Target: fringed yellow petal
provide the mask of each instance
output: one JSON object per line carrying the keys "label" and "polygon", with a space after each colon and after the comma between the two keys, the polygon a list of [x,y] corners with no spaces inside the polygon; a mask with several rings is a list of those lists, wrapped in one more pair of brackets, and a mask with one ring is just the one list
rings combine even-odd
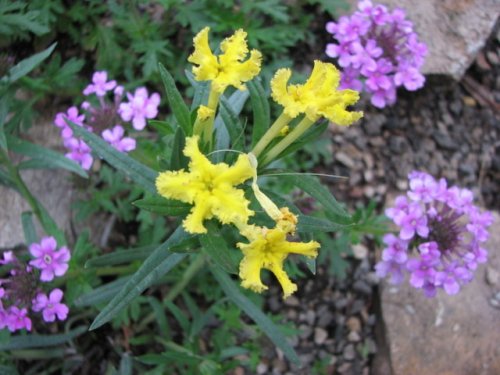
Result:
{"label": "fringed yellow petal", "polygon": [[214,216],[211,213],[211,208],[210,204],[209,195],[205,193],[198,196],[196,200],[195,204],[188,215],[183,222],[183,225],[186,231],[190,233],[198,233],[196,234],[206,233],[207,231],[202,222],[206,219],[210,219]]}
{"label": "fringed yellow petal", "polygon": [[177,199],[194,205],[190,213],[183,222],[186,231],[193,233],[205,233],[206,230],[202,222],[215,216],[224,224],[234,223],[240,226],[246,225],[250,216],[254,214],[248,207],[250,202],[245,198],[243,190],[234,187],[252,176],[253,170],[243,154],[235,165],[231,166],[224,163],[212,164],[208,158],[200,152],[198,145],[198,136],[187,137],[183,153],[190,159],[189,166],[189,172],[183,171],[169,171],[160,173],[156,181],[156,187],[160,194],[166,198]]}
{"label": "fringed yellow petal", "polygon": [[180,200],[187,203],[193,203],[195,197],[200,186],[194,182],[190,173],[183,171],[167,171],[159,174],[156,180],[156,186],[158,193],[166,198]]}
{"label": "fringed yellow petal", "polygon": [[247,255],[243,259],[240,263],[239,270],[239,275],[242,281],[242,287],[253,290],[254,291],[260,293],[269,288],[263,284],[260,277],[260,272],[262,268],[262,263],[260,258],[255,256]]}
{"label": "fringed yellow petal", "polygon": [[212,52],[209,45],[208,39],[209,27],[205,27],[194,37],[194,45],[195,49],[193,53],[188,57],[188,61],[199,66],[193,68],[193,73],[197,81],[213,80],[217,75],[218,71],[218,64],[216,56]]}
{"label": "fringed yellow petal", "polygon": [[238,185],[252,177],[254,172],[252,165],[247,154],[240,154],[237,160],[232,167],[228,169],[215,178],[215,184],[223,181],[231,185]]}
{"label": "fringed yellow petal", "polygon": [[283,270],[282,266],[274,263],[269,266],[270,271],[274,274],[281,286],[283,290],[283,298],[285,299],[294,293],[297,289],[297,285],[292,282],[284,270]]}
{"label": "fringed yellow petal", "polygon": [[243,29],[239,29],[231,36],[223,40],[220,46],[220,50],[224,53],[219,56],[220,63],[224,66],[228,66],[244,59],[248,53],[248,49],[246,40],[247,34]]}
{"label": "fringed yellow petal", "polygon": [[253,216],[254,212],[248,208],[250,202],[245,198],[243,190],[234,188],[228,184],[220,184],[212,190],[212,194],[213,206],[212,211],[223,224],[227,224],[234,223],[240,225],[245,224],[250,216]]}

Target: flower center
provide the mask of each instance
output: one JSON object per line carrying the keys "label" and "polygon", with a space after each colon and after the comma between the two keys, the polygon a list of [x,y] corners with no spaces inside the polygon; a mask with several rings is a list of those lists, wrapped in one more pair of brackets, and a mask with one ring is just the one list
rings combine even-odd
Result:
{"label": "flower center", "polygon": [[460,241],[460,235],[463,227],[457,223],[456,219],[454,220],[449,217],[442,217],[438,214],[435,218],[431,219],[429,223],[430,234],[429,237],[429,241],[435,241],[438,245],[438,249],[442,252],[451,252],[456,248]]}
{"label": "flower center", "polygon": [[52,262],[52,257],[50,255],[46,254],[45,254],[43,258],[44,262],[47,264],[51,264]]}

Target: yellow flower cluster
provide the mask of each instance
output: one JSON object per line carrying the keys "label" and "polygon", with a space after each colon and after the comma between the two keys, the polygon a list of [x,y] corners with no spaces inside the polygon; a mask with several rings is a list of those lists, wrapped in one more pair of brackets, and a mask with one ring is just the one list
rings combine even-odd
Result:
{"label": "yellow flower cluster", "polygon": [[[272,98],[284,107],[283,113],[255,147],[254,152],[239,155],[235,163],[230,166],[225,163],[212,163],[200,150],[200,139],[210,150],[212,143],[213,124],[220,96],[228,86],[245,89],[244,83],[254,78],[259,72],[262,58],[259,51],[253,50],[249,53],[246,41],[246,33],[240,29],[221,43],[219,56],[215,56],[210,48],[208,39],[209,27],[200,31],[194,39],[194,51],[187,60],[194,64],[193,73],[197,81],[210,81],[211,87],[208,103],[199,107],[193,130],[194,135],[186,138],[184,153],[189,159],[187,170],[161,172],[157,178],[156,185],[159,194],[167,198],[179,200],[194,205],[182,224],[186,231],[195,234],[207,233],[203,222],[216,217],[221,223],[235,225],[248,243],[238,242],[237,246],[243,254],[239,273],[243,287],[259,292],[268,288],[261,281],[262,268],[271,271],[282,286],[285,299],[298,289],[283,269],[283,263],[289,254],[299,254],[316,258],[320,244],[314,241],[304,242],[292,242],[287,239],[294,234],[299,219],[285,207],[280,209],[259,189],[257,182],[257,157],[275,137],[280,136],[284,138],[265,155],[270,161],[322,116],[340,125],[349,125],[363,115],[359,112],[350,112],[345,108],[358,100],[359,94],[352,90],[337,90],[340,78],[339,71],[331,64],[315,61],[314,68],[308,81],[301,85],[287,85],[292,73],[289,69],[279,69],[271,82]],[[266,213],[275,223],[273,228],[250,224],[249,220],[254,214],[244,193],[238,186],[250,179],[255,197]],[[289,121],[302,114],[304,115],[303,121],[289,132]]]}

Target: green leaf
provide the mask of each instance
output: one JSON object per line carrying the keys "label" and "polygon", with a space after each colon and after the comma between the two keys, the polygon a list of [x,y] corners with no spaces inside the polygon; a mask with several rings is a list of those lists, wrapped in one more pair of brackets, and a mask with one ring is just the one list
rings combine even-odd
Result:
{"label": "green leaf", "polygon": [[298,176],[282,176],[291,183],[307,193],[318,201],[325,209],[325,213],[329,219],[338,224],[345,225],[352,224],[352,220],[350,215],[345,210],[338,202],[327,188],[320,183],[316,177],[305,175]]}
{"label": "green leaf", "polygon": [[[233,110],[229,104],[227,99],[221,96],[220,105],[220,114],[224,124],[225,125],[231,140],[231,149],[234,150],[240,151],[244,150],[245,146],[245,136],[243,127],[242,127],[237,115]],[[234,152],[232,156],[237,156]],[[234,159],[233,157],[228,159]]]}
{"label": "green leaf", "polygon": [[192,111],[196,109],[201,105],[207,103],[210,90],[210,82],[206,81],[196,81],[191,71],[185,70],[185,73],[189,81],[194,88],[194,94],[191,106]]}
{"label": "green leaf", "polygon": [[18,190],[17,186],[15,182],[9,174],[2,169],[0,169],[0,184],[4,184],[3,185],[15,190]]}
{"label": "green leaf", "polygon": [[186,135],[191,135],[192,131],[190,116],[190,112],[181,95],[177,88],[174,80],[170,73],[166,69],[161,63],[158,64],[160,73],[166,92],[169,103],[173,113],[178,123],[183,130]]}
{"label": "green leaf", "polygon": [[149,120],[147,125],[151,126],[157,130],[160,135],[165,136],[169,135],[174,134],[174,131],[171,124],[169,122],[165,121],[153,120]]}
{"label": "green leaf", "polygon": [[153,309],[153,312],[156,318],[156,323],[158,324],[159,334],[165,338],[170,340],[170,327],[168,323],[164,309],[162,305],[156,298],[152,297],[148,297],[148,301]]}
{"label": "green leaf", "polygon": [[131,278],[122,289],[108,304],[99,314],[91,325],[90,330],[96,329],[109,321],[121,311],[128,306],[128,304],[163,275],[167,273],[187,256],[187,254],[175,253],[171,253],[169,249],[186,239],[190,236],[179,226],[164,244],[158,247],[145,261],[139,269]]}
{"label": "green leaf", "polygon": [[6,137],[5,132],[5,125],[8,112],[8,104],[7,100],[1,98],[0,103],[0,146],[3,150],[7,151],[8,149]]}
{"label": "green leaf", "polygon": [[27,246],[28,245],[38,242],[38,236],[37,236],[33,221],[33,217],[32,212],[23,212],[21,216],[22,226]]}
{"label": "green leaf", "polygon": [[211,259],[225,271],[234,274],[238,274],[238,260],[231,256],[231,254],[235,249],[229,249],[225,240],[219,231],[216,225],[212,223],[206,223],[207,233],[200,236],[200,241],[203,251],[209,255]]}
{"label": "green leaf", "polygon": [[138,207],[147,211],[157,213],[163,215],[174,216],[178,216],[187,214],[190,210],[191,206],[187,204],[180,201],[167,199],[161,196],[157,195],[144,198],[133,202],[132,204]]}
{"label": "green leaf", "polygon": [[[10,150],[23,155],[31,157],[32,159],[42,163],[47,168],[61,168],[76,173],[84,178],[88,178],[87,173],[81,167],[81,166],[74,161],[67,158],[65,156],[54,151],[38,145],[11,136],[7,136],[8,145]],[[26,161],[24,164],[27,165]]]}
{"label": "green leaf", "polygon": [[5,343],[0,343],[0,350],[15,350],[33,348],[42,348],[46,347],[59,345],[67,342],[85,332],[88,328],[81,326],[65,334],[46,335],[30,334],[23,336],[19,336],[11,337],[9,342]]}
{"label": "green leaf", "polygon": [[152,246],[148,246],[118,251],[115,251],[111,253],[105,254],[89,260],[85,264],[85,268],[94,268],[98,267],[111,266],[119,264],[124,264],[132,262],[138,260],[143,260],[147,258],[154,250],[157,246],[153,244]]}
{"label": "green leaf", "polygon": [[245,312],[252,320],[254,320],[261,329],[277,347],[281,349],[287,358],[294,364],[300,364],[300,361],[296,353],[287,341],[286,338],[276,325],[256,306],[245,296],[240,291],[228,275],[223,271],[217,267],[211,267],[210,270],[229,299]]}
{"label": "green leaf", "polygon": [[156,194],[155,181],[158,173],[127,155],[118,151],[101,138],[98,136],[77,125],[66,119],[66,122],[69,124],[76,136],[81,138],[101,157],[114,167],[128,176],[147,191]]}
{"label": "green leaf", "polygon": [[129,354],[127,353],[123,353],[121,358],[120,365],[118,373],[120,375],[132,375],[133,371],[133,361]]}
{"label": "green leaf", "polygon": [[8,79],[11,84],[16,81],[20,78],[28,74],[35,68],[52,53],[55,48],[57,43],[53,43],[53,44],[43,51],[21,61],[9,70],[9,75]]}
{"label": "green leaf", "polygon": [[258,78],[251,81],[246,84],[248,88],[250,95],[253,111],[253,118],[254,120],[252,130],[252,148],[260,140],[270,126],[270,111],[268,99],[262,86]]}
{"label": "green leaf", "polygon": [[91,306],[106,302],[108,301],[120,291],[126,283],[130,280],[131,276],[125,276],[103,285],[87,293],[80,296],[74,301],[74,305],[78,307]]}
{"label": "green leaf", "polygon": [[[230,139],[228,131],[224,123],[220,114],[218,114],[215,120],[214,125],[215,130],[217,134],[216,137],[216,150],[224,150],[229,148],[230,144]],[[232,108],[234,114],[238,116],[243,108],[244,105],[249,96],[247,90],[242,91],[237,89],[230,97],[228,100],[228,104],[230,108]],[[219,152],[214,154],[214,162],[221,162],[223,159],[223,153]]]}
{"label": "green leaf", "polygon": [[182,128],[177,128],[174,137],[172,152],[170,162],[170,170],[179,170],[183,168],[188,164],[188,160],[184,154],[183,150],[185,146],[185,139],[186,137]]}
{"label": "green leaf", "polygon": [[326,219],[305,215],[298,215],[298,219],[297,230],[299,232],[313,232],[317,231],[324,232],[335,232],[346,228],[347,225],[338,224]]}

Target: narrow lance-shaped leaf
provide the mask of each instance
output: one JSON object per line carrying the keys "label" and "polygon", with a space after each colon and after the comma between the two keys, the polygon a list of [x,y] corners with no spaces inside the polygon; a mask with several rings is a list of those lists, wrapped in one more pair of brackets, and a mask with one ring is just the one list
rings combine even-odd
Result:
{"label": "narrow lance-shaped leaf", "polygon": [[21,216],[22,225],[26,243],[28,245],[38,242],[38,238],[36,232],[33,221],[33,217],[32,212],[23,212]]}
{"label": "narrow lance-shaped leaf", "polygon": [[133,202],[132,204],[140,208],[150,212],[161,214],[161,215],[178,216],[187,214],[190,210],[191,206],[185,203],[180,201],[167,199],[161,196],[151,196]]}
{"label": "narrow lance-shaped leaf", "polygon": [[166,91],[168,101],[174,115],[178,123],[183,130],[186,135],[191,135],[192,131],[190,116],[190,112],[181,95],[176,86],[174,79],[164,66],[160,62],[159,67],[160,74]]}
{"label": "narrow lance-shaped leaf", "polygon": [[276,325],[256,306],[245,296],[240,291],[228,275],[224,271],[217,267],[211,267],[210,269],[212,273],[229,299],[239,307],[253,320],[254,320],[261,329],[277,347],[281,349],[287,358],[292,362],[296,364],[301,363],[296,353],[287,341],[286,338]]}
{"label": "narrow lance-shaped leaf", "polygon": [[212,223],[207,223],[207,234],[200,235],[200,242],[204,252],[206,252],[214,262],[220,266],[223,270],[229,273],[236,274],[238,273],[238,264],[236,259],[230,255],[231,250],[222,236],[216,225],[212,225]]}
{"label": "narrow lance-shaped leaf", "polygon": [[121,311],[128,306],[128,304],[161,277],[167,273],[187,256],[187,254],[177,253],[171,253],[169,249],[190,237],[183,229],[179,226],[169,238],[169,239],[156,249],[145,261],[139,269],[119,292],[108,304],[95,319],[90,328],[92,330],[97,328],[109,321]]}
{"label": "narrow lance-shaped leaf", "polygon": [[147,166],[137,161],[126,154],[118,151],[100,137],[75,124],[66,118],[66,122],[69,124],[76,136],[81,138],[101,157],[114,167],[128,176],[147,191],[156,194],[155,180],[158,173]]}
{"label": "narrow lance-shaped leaf", "polygon": [[18,336],[10,338],[9,342],[0,344],[0,350],[15,350],[33,348],[47,347],[52,346],[59,345],[67,342],[78,336],[88,329],[85,327],[79,327],[65,334],[45,335],[30,334],[25,336]]}
{"label": "narrow lance-shaped leaf", "polygon": [[7,140],[9,145],[9,149],[15,152],[32,158],[32,160],[40,161],[47,168],[59,168],[69,170],[67,171],[73,172],[85,178],[89,178],[87,174],[76,162],[67,158],[63,155],[59,153],[41,146],[11,136],[7,136]]}
{"label": "narrow lance-shaped leaf", "polygon": [[[230,141],[229,134],[223,121],[220,114],[216,117],[214,125],[217,134],[216,139],[216,150],[223,150],[228,149],[230,145]],[[247,91],[236,90],[228,99],[228,105],[232,108],[233,112],[236,116],[239,115],[245,103],[249,96]],[[221,152],[214,154],[214,162],[222,162],[224,154]]]}
{"label": "narrow lance-shaped leaf", "polygon": [[28,74],[35,68],[51,54],[55,48],[57,43],[53,43],[53,44],[43,51],[21,61],[9,70],[9,82],[12,83],[16,81],[20,78]]}
{"label": "narrow lance-shaped leaf", "polygon": [[252,143],[252,148],[261,139],[269,127],[270,123],[270,111],[268,99],[262,86],[258,78],[247,83],[247,85],[250,95],[253,111]]}
{"label": "narrow lance-shaped leaf", "polygon": [[336,223],[344,225],[353,224],[350,216],[333,196],[329,190],[318,181],[316,177],[302,175],[300,176],[283,176],[282,178],[286,179],[318,201],[325,209],[326,214],[328,218]]}

